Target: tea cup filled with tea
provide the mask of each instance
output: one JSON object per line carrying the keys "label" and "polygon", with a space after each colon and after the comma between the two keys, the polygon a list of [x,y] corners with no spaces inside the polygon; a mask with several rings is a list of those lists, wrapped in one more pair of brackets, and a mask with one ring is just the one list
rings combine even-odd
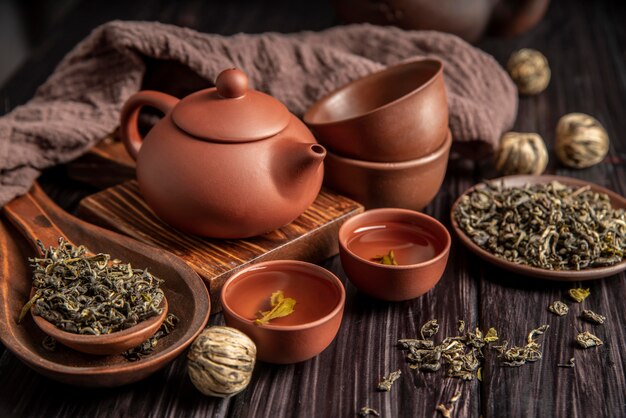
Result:
{"label": "tea cup filled with tea", "polygon": [[253,340],[257,348],[257,359],[271,363],[290,364],[307,360],[318,355],[333,341],[340,327],[345,303],[345,289],[340,280],[331,272],[319,266],[302,261],[280,260],[259,263],[245,269],[229,278],[222,288],[221,299],[226,324],[243,332]]}
{"label": "tea cup filled with tea", "polygon": [[392,66],[354,81],[328,94],[308,109],[303,118],[305,122],[313,131],[318,141],[336,155],[353,159],[374,162],[397,162],[415,159],[428,155],[441,147],[447,136],[449,115],[443,73],[443,63],[436,59],[421,59]]}
{"label": "tea cup filled with tea", "polygon": [[376,298],[389,301],[400,301],[412,299],[423,295],[436,285],[444,273],[448,258],[451,242],[450,234],[439,221],[422,213],[404,209],[386,208],[370,210],[355,216],[344,223],[339,232],[339,242],[340,256],[344,270],[350,280],[358,290]]}

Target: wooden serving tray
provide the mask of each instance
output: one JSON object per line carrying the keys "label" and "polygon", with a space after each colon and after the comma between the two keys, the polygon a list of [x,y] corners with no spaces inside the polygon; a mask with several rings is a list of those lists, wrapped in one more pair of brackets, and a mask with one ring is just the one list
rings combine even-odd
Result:
{"label": "wooden serving tray", "polygon": [[203,278],[211,296],[212,313],[221,310],[219,295],[222,286],[228,277],[239,270],[257,262],[280,259],[288,259],[318,262],[336,254],[338,250],[337,236],[339,227],[350,217],[363,211],[363,207],[358,203],[328,190],[323,189],[313,204],[298,218],[290,224],[280,229],[264,235],[247,239],[235,240],[208,239],[184,233],[166,224],[157,217],[142,199],[136,181],[132,180],[87,197],[81,201],[78,211],[79,216],[88,221],[130,236],[140,241],[169,251],[183,259]]}

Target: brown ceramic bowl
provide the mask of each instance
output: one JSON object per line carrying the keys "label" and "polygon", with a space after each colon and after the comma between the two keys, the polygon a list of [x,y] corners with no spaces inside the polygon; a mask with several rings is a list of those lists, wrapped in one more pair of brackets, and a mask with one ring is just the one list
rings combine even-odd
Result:
{"label": "brown ceramic bowl", "polygon": [[[258,263],[232,276],[222,287],[221,300],[226,324],[243,332],[253,340],[257,347],[257,359],[271,363],[286,364],[300,362],[311,358],[322,352],[332,341],[336,335],[341,323],[345,301],[345,290],[343,284],[334,274],[319,266],[307,262],[282,260]],[[284,296],[296,299],[295,311],[290,315],[275,319],[266,325],[254,325],[258,311],[270,309],[269,297],[278,290],[283,290]]]}
{"label": "brown ceramic bowl", "polygon": [[[167,316],[168,312],[168,305],[167,300],[165,297],[160,306],[162,309],[162,313],[147,319],[130,328],[109,334],[93,335],[76,334],[62,330],[42,317],[34,314],[34,307],[30,309],[34,321],[41,330],[61,344],[80,352],[97,355],[111,355],[120,354],[139,345],[155,334],[160,327]],[[34,288],[31,292],[31,298],[34,294]]]}
{"label": "brown ceramic bowl", "polygon": [[444,179],[452,140],[450,130],[445,142],[434,152],[424,157],[408,161],[392,163],[383,163],[357,160],[345,158],[328,152],[325,162],[325,175],[324,182],[327,187],[363,204],[366,208],[389,207],[396,207],[416,210],[420,210],[429,204],[438,192]]}
{"label": "brown ceramic bowl", "polygon": [[313,131],[319,142],[335,154],[361,160],[383,162],[396,162],[418,158],[436,151],[445,140],[448,128],[448,107],[443,75],[443,62],[433,59],[426,59],[396,65],[352,82],[319,100],[305,113],[304,120]]}
{"label": "brown ceramic bowl", "polygon": [[[379,299],[390,301],[400,301],[412,299],[423,295],[436,285],[443,274],[447,263],[451,241],[450,233],[439,221],[422,213],[404,209],[386,208],[367,211],[351,218],[342,225],[339,232],[339,240],[340,256],[343,268],[351,282],[362,292]],[[387,265],[371,260],[387,252],[394,249],[395,257],[399,265]]]}

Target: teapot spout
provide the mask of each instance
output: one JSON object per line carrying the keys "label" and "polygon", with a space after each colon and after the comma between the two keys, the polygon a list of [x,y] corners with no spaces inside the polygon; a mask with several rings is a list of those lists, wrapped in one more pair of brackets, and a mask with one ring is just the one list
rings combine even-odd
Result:
{"label": "teapot spout", "polygon": [[294,151],[292,159],[292,165],[295,169],[295,174],[305,177],[309,175],[313,176],[315,171],[320,167],[326,155],[326,150],[322,145],[315,143],[312,144],[308,143],[297,144],[297,148]]}
{"label": "teapot spout", "polygon": [[285,197],[302,193],[302,189],[315,188],[319,189],[323,175],[323,161],[326,155],[326,150],[323,146],[316,143],[290,143],[282,148],[282,152],[277,155],[278,164],[274,165],[274,177],[279,189]]}

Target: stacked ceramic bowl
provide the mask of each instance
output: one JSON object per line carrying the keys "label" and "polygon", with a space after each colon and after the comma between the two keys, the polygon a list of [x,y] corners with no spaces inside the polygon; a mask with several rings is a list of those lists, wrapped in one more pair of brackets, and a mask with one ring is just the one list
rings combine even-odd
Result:
{"label": "stacked ceramic bowl", "polygon": [[367,208],[386,207],[395,207],[421,210],[434,198],[441,186],[445,173],[452,140],[448,125],[448,108],[443,76],[443,63],[437,60],[425,59],[397,65],[357,80],[331,93],[314,104],[304,116],[304,120],[314,132],[318,141],[329,150],[325,162],[325,186],[364,204]]}

